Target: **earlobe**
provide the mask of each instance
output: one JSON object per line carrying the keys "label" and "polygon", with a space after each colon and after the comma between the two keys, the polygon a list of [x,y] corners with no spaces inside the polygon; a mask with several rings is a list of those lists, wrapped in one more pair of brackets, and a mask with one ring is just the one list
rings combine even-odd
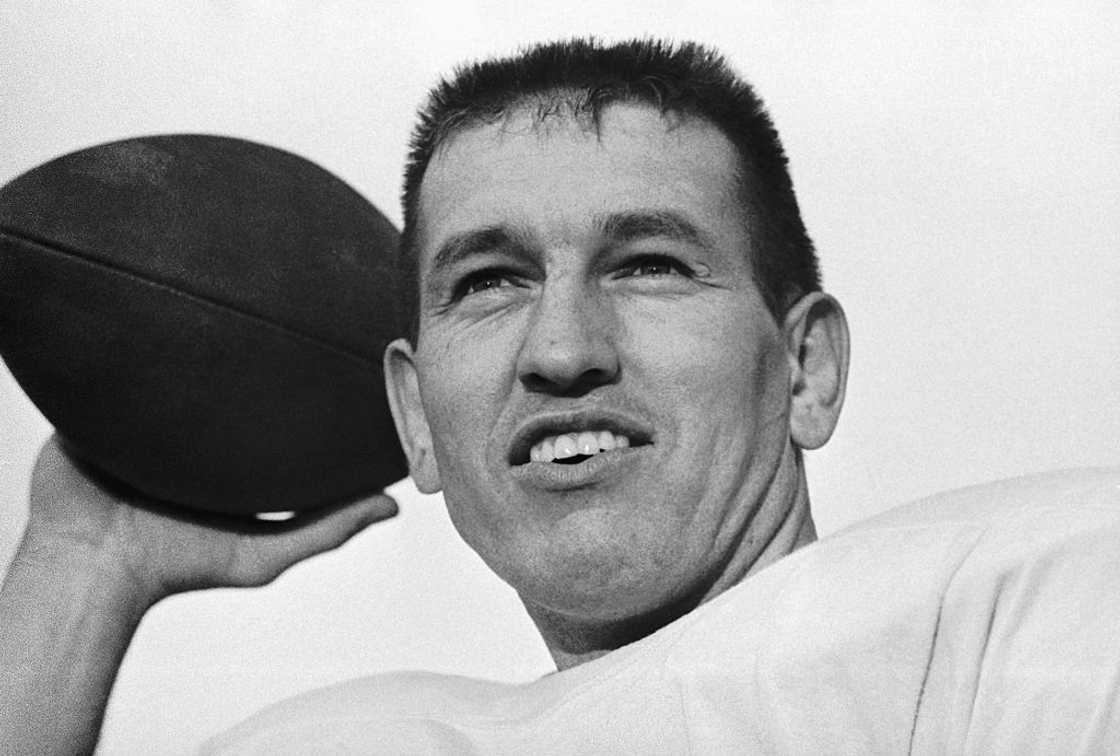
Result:
{"label": "earlobe", "polygon": [[412,347],[406,339],[396,339],[387,348],[384,357],[384,370],[387,396],[399,439],[409,462],[410,474],[421,493],[429,494],[441,491],[442,485],[433,449],[431,432],[420,397],[418,376]]}
{"label": "earlobe", "polygon": [[790,386],[791,398],[790,425],[792,441],[801,449],[816,449],[827,442],[836,426],[845,396],[849,359],[849,334],[846,318],[840,304],[832,297],[822,292],[813,292],[800,299],[787,314],[783,326],[790,366]]}

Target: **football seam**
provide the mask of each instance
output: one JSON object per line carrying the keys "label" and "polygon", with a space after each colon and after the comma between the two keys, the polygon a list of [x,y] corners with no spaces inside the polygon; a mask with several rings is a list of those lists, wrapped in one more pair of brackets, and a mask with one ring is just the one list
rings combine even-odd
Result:
{"label": "football seam", "polygon": [[47,251],[77,262],[100,268],[148,287],[161,290],[199,305],[220,310],[243,319],[250,320],[295,340],[306,341],[350,359],[358,361],[369,367],[378,367],[372,359],[356,353],[345,347],[330,342],[225,303],[190,292],[167,283],[148,279],[120,266],[100,260],[69,247],[44,240],[0,224],[0,233],[24,242],[29,242]]}

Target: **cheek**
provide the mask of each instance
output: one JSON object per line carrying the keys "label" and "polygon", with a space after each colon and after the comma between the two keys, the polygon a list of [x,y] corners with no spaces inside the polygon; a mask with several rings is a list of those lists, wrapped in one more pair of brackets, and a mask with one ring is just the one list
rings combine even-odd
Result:
{"label": "cheek", "polygon": [[[645,356],[636,366],[639,384],[647,385],[673,445],[666,449],[666,465],[671,471],[664,483],[667,494],[682,505],[675,509],[681,529],[707,534],[723,520],[729,503],[752,497],[761,482],[768,479],[788,443],[788,371],[782,337],[768,314],[745,304],[735,311],[724,302],[712,302],[713,306],[682,311],[648,329],[633,325],[628,332],[634,355]],[[707,524],[683,524],[698,519]]]}
{"label": "cheek", "polygon": [[728,297],[714,297],[698,306],[632,312],[625,320],[622,335],[631,363],[641,379],[658,382],[659,402],[665,407],[688,407],[701,411],[715,422],[731,413],[740,415],[749,408],[760,410],[780,408],[788,391],[784,350],[779,332],[767,312],[749,302],[732,307],[727,304]]}
{"label": "cheek", "polygon": [[482,463],[503,399],[509,395],[508,369],[500,353],[502,348],[493,340],[484,340],[471,334],[434,334],[426,343],[422,342],[423,351],[418,356],[421,379],[420,388],[421,398],[432,434],[432,441],[444,486],[453,490],[478,475],[477,466]]}

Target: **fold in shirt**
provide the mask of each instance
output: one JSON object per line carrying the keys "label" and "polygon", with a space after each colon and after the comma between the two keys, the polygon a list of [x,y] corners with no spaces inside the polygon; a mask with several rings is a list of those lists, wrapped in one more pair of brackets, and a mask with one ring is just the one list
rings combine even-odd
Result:
{"label": "fold in shirt", "polygon": [[532,753],[1070,753],[1107,751],[1120,742],[1120,469],[1052,473],[962,489],[901,507],[805,547],[646,638],[586,664],[520,686],[424,673],[386,674],[326,688],[272,706],[206,745],[205,753],[333,753],[337,752]]}

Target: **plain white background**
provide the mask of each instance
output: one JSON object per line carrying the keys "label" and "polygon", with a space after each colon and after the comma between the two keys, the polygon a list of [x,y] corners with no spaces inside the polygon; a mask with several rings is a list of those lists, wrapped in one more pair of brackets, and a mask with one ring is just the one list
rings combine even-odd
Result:
{"label": "plain white background", "polygon": [[[193,131],[245,137],[295,151],[342,176],[399,225],[399,181],[412,115],[428,86],[465,58],[510,51],[527,42],[581,33],[616,38],[647,34],[704,41],[722,49],[765,98],[784,138],[806,221],[821,253],[827,286],[846,306],[853,332],[853,366],[845,415],[831,445],[807,457],[814,508],[822,534],[912,498],[972,483],[1057,468],[1120,464],[1120,213],[1120,13],[1114,3],[933,4],[865,3],[774,3],[566,2],[539,8],[524,2],[237,2],[44,4],[10,0],[0,7],[0,184],[57,155],[97,143],[143,134]],[[119,679],[102,743],[102,753],[181,753],[271,701],[313,686],[385,670],[416,667],[521,682],[549,670],[551,664],[514,597],[455,537],[437,497],[420,497],[406,481],[391,490],[401,499],[402,516],[361,535],[341,550],[299,566],[265,590],[186,595],[162,603],[145,619]],[[24,523],[29,466],[50,428],[0,368],[0,564],[6,564]]]}

